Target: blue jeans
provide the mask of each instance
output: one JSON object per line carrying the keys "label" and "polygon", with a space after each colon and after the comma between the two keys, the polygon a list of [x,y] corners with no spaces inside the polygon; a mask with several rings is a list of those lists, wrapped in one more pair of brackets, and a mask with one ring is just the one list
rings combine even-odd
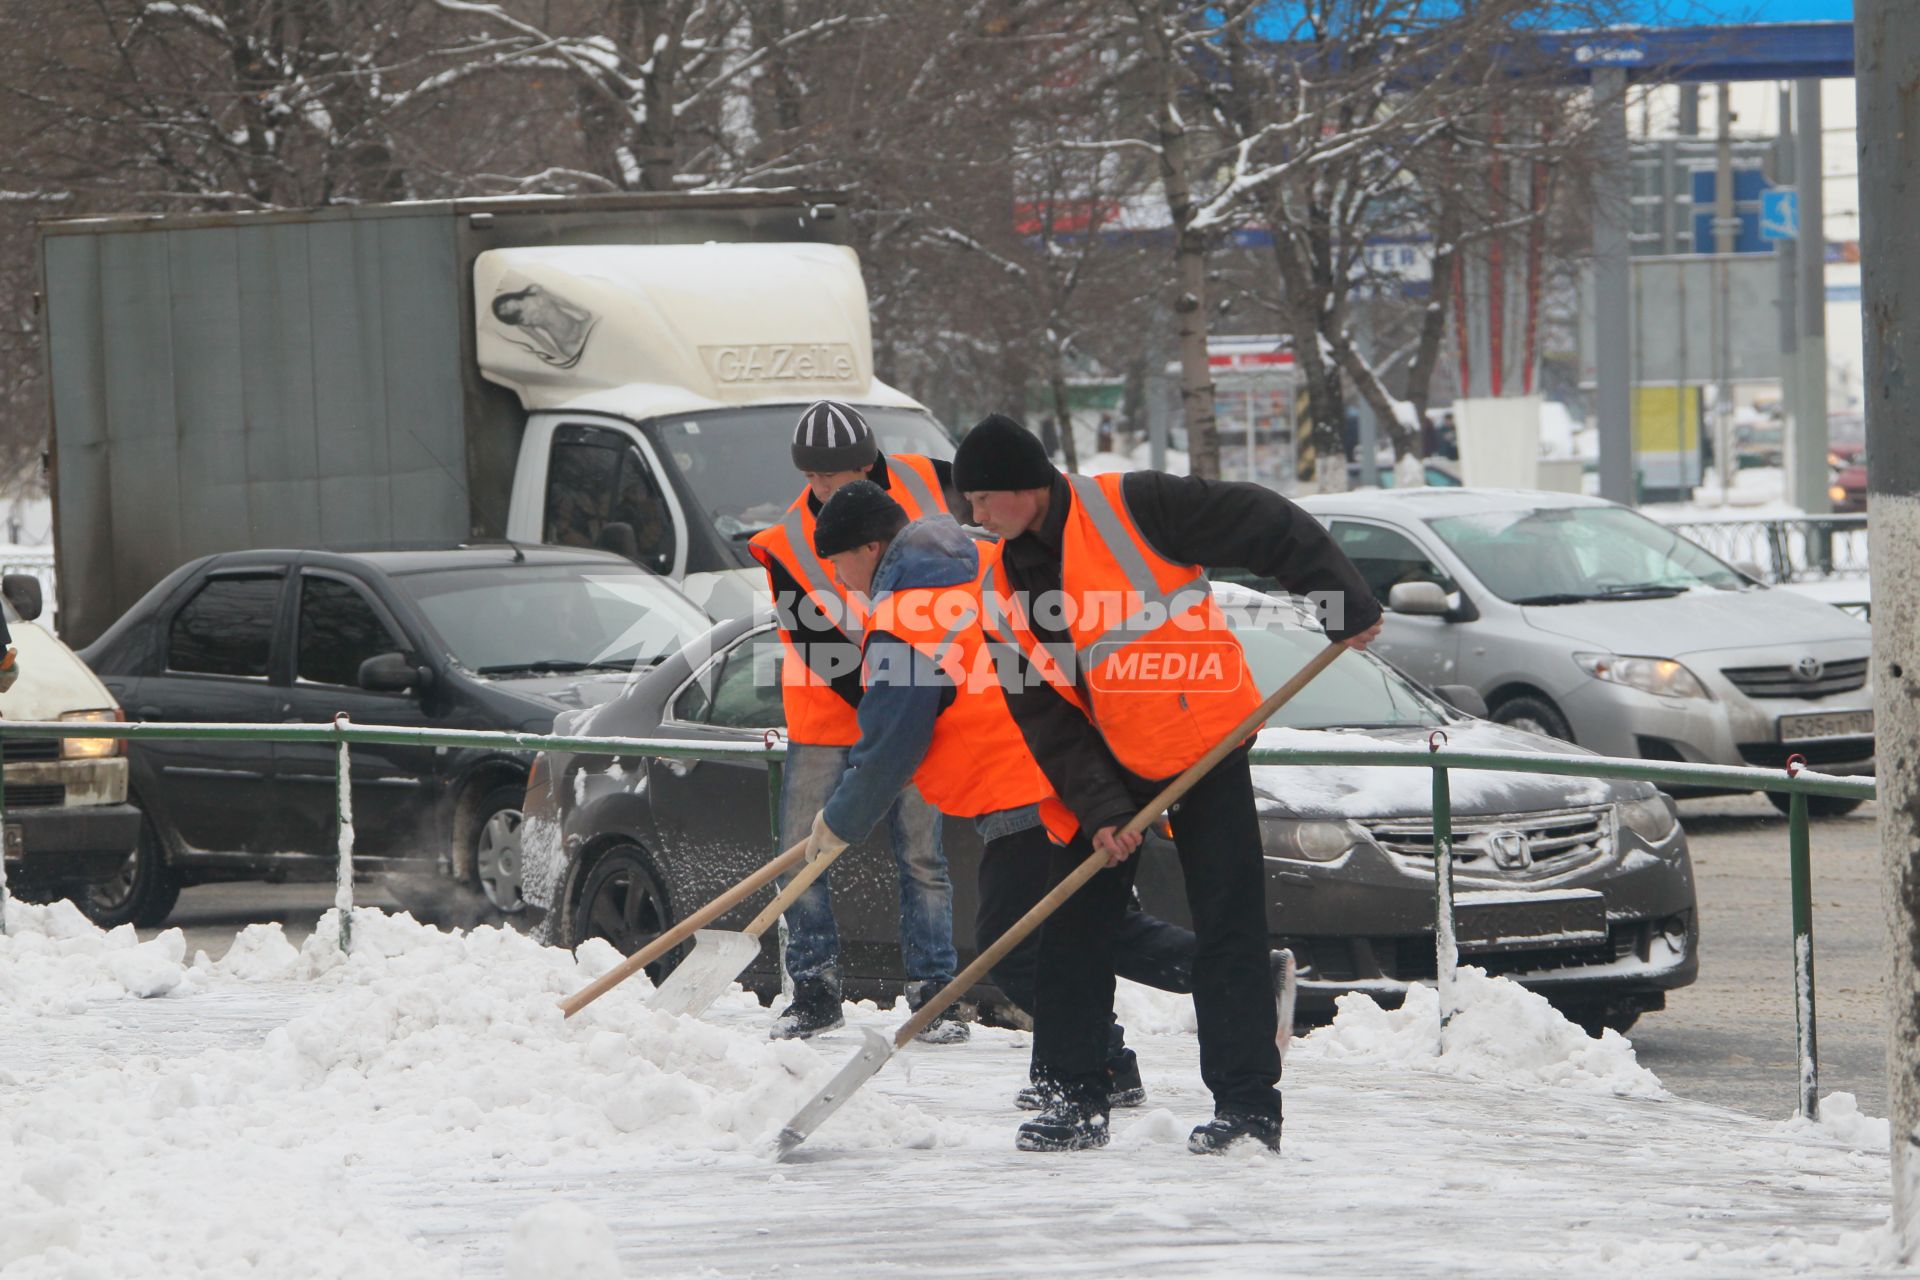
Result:
{"label": "blue jeans", "polygon": [[[885,820],[899,874],[901,955],[907,980],[947,982],[955,975],[957,961],[952,938],[952,888],[942,847],[940,815],[910,786],[889,808]],[[826,985],[837,995],[841,988],[839,939],[832,907],[830,870],[819,878],[784,914],[784,965],[796,988],[811,984]],[[847,766],[848,748],[791,743],[785,760],[781,800],[782,848],[807,838],[814,818],[834,789]]]}

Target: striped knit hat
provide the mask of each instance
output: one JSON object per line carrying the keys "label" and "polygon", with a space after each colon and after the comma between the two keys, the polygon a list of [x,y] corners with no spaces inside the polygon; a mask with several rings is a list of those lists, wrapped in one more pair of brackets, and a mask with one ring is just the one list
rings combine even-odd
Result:
{"label": "striped knit hat", "polygon": [[792,441],[792,458],[797,469],[810,472],[828,472],[866,470],[877,460],[879,451],[871,431],[861,414],[849,404],[823,399],[806,408],[797,422]]}

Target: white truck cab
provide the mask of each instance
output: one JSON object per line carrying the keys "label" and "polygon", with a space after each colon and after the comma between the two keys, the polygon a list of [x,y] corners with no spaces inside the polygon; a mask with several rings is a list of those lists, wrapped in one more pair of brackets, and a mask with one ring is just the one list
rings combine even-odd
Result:
{"label": "white truck cab", "polygon": [[[4,873],[9,892],[37,901],[71,896],[86,910],[88,885],[110,883],[127,863],[138,841],[142,816],[128,801],[128,763],[121,739],[15,738],[0,739],[0,756],[4,757]],[[11,688],[0,696],[0,717],[11,720],[116,722],[124,718],[113,696],[73,650],[36,623],[43,605],[39,580],[25,573],[4,578],[3,605],[20,675]]]}
{"label": "white truck cab", "polygon": [[527,412],[509,507],[507,534],[510,540],[611,549],[676,580],[716,618],[744,615],[765,586],[746,550],[747,539],[778,520],[802,485],[788,452],[793,423],[807,403],[833,397],[858,406],[885,451],[951,457],[953,441],[924,407],[874,377],[867,300],[857,260],[847,247],[815,243],[717,243],[696,245],[559,246],[492,250],[478,255],[474,268],[476,351],[482,376],[513,391]]}

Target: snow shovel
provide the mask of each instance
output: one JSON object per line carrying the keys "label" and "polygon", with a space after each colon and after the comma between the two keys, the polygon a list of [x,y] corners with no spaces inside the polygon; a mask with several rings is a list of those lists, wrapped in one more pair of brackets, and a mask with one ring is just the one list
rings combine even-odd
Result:
{"label": "snow shovel", "polygon": [[669,952],[706,925],[799,863],[804,857],[807,841],[802,840],[672,927],[618,965],[560,1003],[564,1016],[570,1017],[615,986]]}
{"label": "snow shovel", "polygon": [[[789,1122],[776,1137],[776,1158],[785,1159],[893,1056],[961,996],[1108,863],[1106,854],[1097,849],[896,1031],[890,1040],[869,1028],[863,1028],[864,1044],[854,1057]],[[1141,834],[1208,772],[1338,657],[1345,646],[1336,640],[1322,650],[1209,751],[1160,792],[1121,829],[1123,834]]]}
{"label": "snow shovel", "polygon": [[701,1013],[729,988],[760,951],[760,939],[840,854],[836,853],[809,862],[746,928],[739,932],[702,929],[694,934],[695,950],[682,961],[649,998],[649,1007],[659,1012],[692,1015]]}

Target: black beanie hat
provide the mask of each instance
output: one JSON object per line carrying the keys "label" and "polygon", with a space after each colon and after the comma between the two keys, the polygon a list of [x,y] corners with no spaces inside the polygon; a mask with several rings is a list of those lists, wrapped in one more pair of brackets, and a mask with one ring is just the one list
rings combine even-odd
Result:
{"label": "black beanie hat", "polygon": [[791,449],[794,466],[801,471],[824,472],[864,470],[872,466],[878,456],[878,447],[870,429],[861,414],[851,406],[838,401],[821,400],[808,407],[796,422]]}
{"label": "black beanie hat", "polygon": [[909,522],[905,509],[872,481],[858,480],[841,487],[823,504],[816,519],[813,541],[816,555],[825,557],[852,550],[869,543],[888,541],[898,534]]}
{"label": "black beanie hat", "polygon": [[995,413],[981,420],[960,442],[952,466],[953,486],[959,493],[1049,488],[1058,474],[1039,439],[1011,418]]}

